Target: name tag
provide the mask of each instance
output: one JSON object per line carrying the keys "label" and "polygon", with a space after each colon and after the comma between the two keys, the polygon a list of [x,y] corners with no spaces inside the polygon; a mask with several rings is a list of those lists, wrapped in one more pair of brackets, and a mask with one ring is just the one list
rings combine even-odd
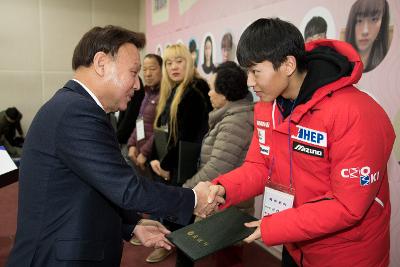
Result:
{"label": "name tag", "polygon": [[136,133],[137,141],[139,141],[145,138],[144,123],[143,117],[142,117],[136,120]]}
{"label": "name tag", "polygon": [[265,187],[263,203],[262,215],[263,217],[269,215],[288,209],[293,207],[294,197],[295,196],[291,193],[287,192],[273,188],[271,186],[267,186]]}

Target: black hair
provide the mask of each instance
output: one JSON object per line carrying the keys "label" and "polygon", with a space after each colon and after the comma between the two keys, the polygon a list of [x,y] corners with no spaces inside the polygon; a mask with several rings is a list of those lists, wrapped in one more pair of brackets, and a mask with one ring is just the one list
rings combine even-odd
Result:
{"label": "black hair", "polygon": [[215,91],[220,94],[224,95],[228,101],[234,101],[242,99],[246,97],[248,93],[247,80],[247,76],[246,72],[235,63],[236,62],[228,61],[221,64],[217,67],[215,71],[216,75],[215,86]]}
{"label": "black hair", "polygon": [[84,35],[75,48],[72,60],[72,69],[75,70],[81,66],[88,67],[93,63],[93,59],[96,53],[100,51],[113,56],[117,53],[119,48],[126,43],[130,43],[134,45],[139,49],[143,48],[145,44],[145,35],[142,33],[134,32],[118,26],[109,25],[104,27],[94,27]]}
{"label": "black hair", "polygon": [[10,107],[6,109],[5,113],[8,118],[16,122],[19,122],[22,118],[22,113],[15,107]]}
{"label": "black hair", "polygon": [[237,49],[237,58],[240,65],[247,68],[267,60],[271,62],[276,71],[289,55],[294,56],[297,62],[297,69],[302,73],[306,68],[306,64],[304,59],[305,51],[304,40],[301,33],[294,25],[289,22],[284,21],[277,18],[261,18],[252,23],[243,33],[240,38]]}
{"label": "black hair", "polygon": [[322,33],[326,34],[327,30],[327,24],[324,18],[323,18],[319,16],[314,16],[307,24],[304,31],[304,39],[306,39],[313,36],[317,34],[322,34]]}
{"label": "black hair", "polygon": [[196,43],[194,39],[192,39],[191,41],[190,39],[189,45],[189,49],[190,53],[195,52],[197,48],[197,47]]}
{"label": "black hair", "polygon": [[156,54],[150,53],[148,54],[146,54],[144,58],[151,58],[155,59],[160,67],[161,69],[162,67],[163,61],[162,57]]}
{"label": "black hair", "polygon": [[213,42],[211,38],[211,36],[207,36],[204,42],[204,65],[206,61],[205,47],[207,42],[209,41],[211,44],[211,51],[210,60],[210,64],[213,65]]}

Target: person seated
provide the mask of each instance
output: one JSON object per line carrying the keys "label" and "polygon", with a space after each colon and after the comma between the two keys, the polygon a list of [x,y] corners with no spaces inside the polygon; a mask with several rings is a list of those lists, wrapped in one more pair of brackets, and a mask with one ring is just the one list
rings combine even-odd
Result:
{"label": "person seated", "polygon": [[22,152],[21,148],[24,142],[23,131],[20,122],[22,118],[22,114],[16,107],[10,107],[0,112],[0,145],[4,146],[11,157],[20,157]]}

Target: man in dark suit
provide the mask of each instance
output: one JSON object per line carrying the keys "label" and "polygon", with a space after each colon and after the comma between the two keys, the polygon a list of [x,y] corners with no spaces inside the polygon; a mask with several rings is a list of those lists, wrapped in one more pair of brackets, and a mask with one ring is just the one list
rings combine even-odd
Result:
{"label": "man in dark suit", "polygon": [[171,248],[164,234],[169,232],[157,222],[149,220],[140,223],[136,212],[145,212],[182,224],[188,223],[195,207],[195,213],[200,213],[215,208],[217,203],[207,204],[207,195],[197,188],[193,190],[156,184],[136,175],[133,169],[127,165],[120,152],[116,135],[107,117],[107,113],[125,109],[133,94],[133,90],[138,88],[138,73],[140,69],[140,58],[138,50],[144,46],[145,38],[143,34],[133,32],[116,26],[94,27],[85,34],[76,47],[73,55],[72,66],[75,72],[74,79],[67,82],[37,113],[27,134],[20,169],[18,222],[15,244],[6,266],[119,266],[122,252],[122,224],[131,223],[133,232],[146,246]]}

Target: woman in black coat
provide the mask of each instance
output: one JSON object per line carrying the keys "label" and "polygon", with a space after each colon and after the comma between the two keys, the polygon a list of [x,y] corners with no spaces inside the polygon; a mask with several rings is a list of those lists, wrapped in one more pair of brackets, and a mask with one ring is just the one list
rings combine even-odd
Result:
{"label": "woman in black coat", "polygon": [[177,185],[181,186],[183,182],[177,183],[178,151],[179,141],[185,141],[197,143],[201,143],[204,136],[208,129],[208,113],[213,109],[208,96],[209,88],[207,83],[199,77],[194,67],[192,58],[187,48],[181,44],[176,44],[168,47],[164,52],[164,58],[163,77],[161,83],[159,103],[157,109],[155,123],[155,128],[164,130],[168,138],[168,143],[166,153],[163,157],[152,161],[151,166],[155,172],[173,185]]}
{"label": "woman in black coat", "polygon": [[[186,181],[177,181],[177,174],[179,154],[179,141],[185,141],[192,142],[201,144],[203,137],[208,130],[208,114],[212,108],[208,95],[209,89],[208,84],[199,76],[194,67],[193,60],[189,51],[182,43],[169,46],[164,52],[163,65],[163,73],[160,90],[160,96],[155,119],[155,130],[164,131],[168,141],[166,147],[166,151],[150,162],[153,171],[163,178],[168,184],[180,186]],[[156,262],[163,260],[170,252],[161,248],[154,251],[145,261]],[[190,266],[193,264],[178,250],[176,266]],[[183,227],[166,221],[163,223],[172,231]],[[158,141],[156,136],[155,139],[156,147]]]}

